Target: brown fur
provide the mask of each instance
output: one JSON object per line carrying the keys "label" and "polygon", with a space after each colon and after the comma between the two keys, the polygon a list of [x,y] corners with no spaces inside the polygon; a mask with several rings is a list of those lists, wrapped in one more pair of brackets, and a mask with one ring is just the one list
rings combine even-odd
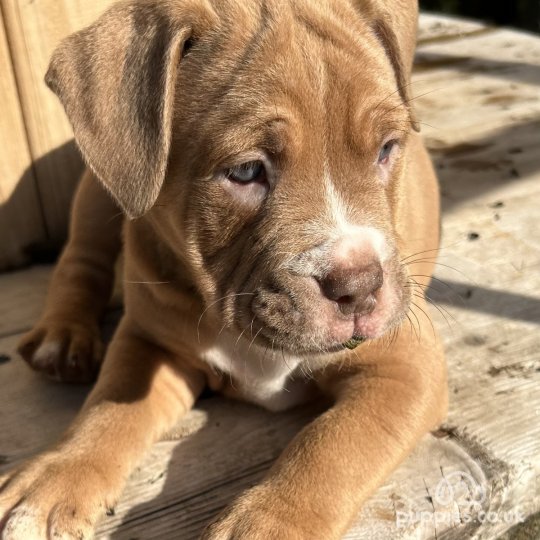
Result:
{"label": "brown fur", "polygon": [[[417,6],[404,0],[260,0],[254,3],[237,0],[133,0],[114,7],[89,28],[65,40],[54,54],[46,80],[64,105],[90,170],[85,174],[74,203],[69,242],[55,272],[42,319],[21,344],[21,353],[31,366],[61,380],[86,381],[96,375],[101,358],[98,323],[109,298],[123,227],[125,315],[107,352],[95,387],[78,417],[59,444],[0,480],[0,524],[7,539],[91,537],[96,521],[116,501],[130,472],[146,451],[193,404],[206,384],[229,395],[256,401],[258,380],[240,389],[206,362],[212,349],[230,339],[247,356],[275,347],[300,361],[296,375],[311,371],[318,391],[333,397],[334,405],[296,437],[260,485],[242,495],[204,532],[205,539],[337,539],[345,532],[362,503],[407,454],[423,434],[437,425],[446,413],[446,374],[441,344],[421,311],[416,312],[418,329],[404,322],[414,293],[419,310],[427,310],[420,285],[413,287],[404,258],[437,247],[439,210],[436,180],[411,110],[409,81],[415,42]],[[329,279],[336,264],[335,246],[329,239],[327,175],[332,178],[352,222],[379,230],[388,240],[389,257],[383,266],[385,285],[395,302],[378,324],[381,335],[349,352],[333,344],[344,319],[315,284]],[[225,169],[259,157],[262,150],[273,165],[266,184],[235,185],[222,176]],[[389,133],[400,141],[383,179],[374,159]],[[374,255],[364,246],[352,255],[368,268]],[[414,274],[431,275],[432,263],[420,262]],[[279,400],[264,402],[270,409],[290,406]],[[367,287],[372,280],[362,279],[356,287]],[[306,396],[316,397],[306,380]],[[114,200],[96,183],[97,176]]]}

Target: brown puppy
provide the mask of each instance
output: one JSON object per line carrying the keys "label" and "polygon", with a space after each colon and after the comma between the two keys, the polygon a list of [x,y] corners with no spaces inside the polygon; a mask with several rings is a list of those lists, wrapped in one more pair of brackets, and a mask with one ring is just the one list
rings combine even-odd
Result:
{"label": "brown puppy", "polygon": [[[442,421],[446,410],[446,377],[442,349],[427,320],[422,291],[409,274],[406,262],[412,254],[437,248],[439,211],[436,180],[409,107],[409,79],[415,43],[417,8],[414,2],[373,0],[133,0],[114,7],[89,28],[66,39],[55,53],[46,79],[64,105],[89,168],[75,199],[70,241],[56,270],[42,320],[23,342],[20,350],[31,366],[63,380],[88,380],[96,371],[100,356],[98,321],[109,298],[122,227],[125,256],[125,315],[106,354],[99,378],[80,415],[58,444],[0,481],[0,519],[3,539],[89,538],[98,519],[116,502],[129,475],[146,450],[192,405],[205,385],[273,409],[284,409],[322,392],[333,398],[335,404],[296,437],[260,485],[242,495],[203,535],[210,539],[337,539],[345,532],[361,504],[408,453],[422,435]],[[427,262],[415,266],[416,274],[429,276],[433,267]],[[117,203],[128,219],[118,217]]]}

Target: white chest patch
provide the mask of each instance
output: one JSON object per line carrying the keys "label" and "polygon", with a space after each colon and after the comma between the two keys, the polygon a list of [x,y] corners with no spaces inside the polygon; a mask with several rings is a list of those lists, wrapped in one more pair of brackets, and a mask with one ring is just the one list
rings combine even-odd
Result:
{"label": "white chest patch", "polygon": [[203,355],[203,360],[230,377],[234,386],[246,400],[273,411],[285,410],[303,402],[308,398],[310,385],[301,369],[301,364],[304,359],[274,350],[266,349],[256,345],[251,345],[245,340],[238,340],[230,335],[223,333],[218,343]]}

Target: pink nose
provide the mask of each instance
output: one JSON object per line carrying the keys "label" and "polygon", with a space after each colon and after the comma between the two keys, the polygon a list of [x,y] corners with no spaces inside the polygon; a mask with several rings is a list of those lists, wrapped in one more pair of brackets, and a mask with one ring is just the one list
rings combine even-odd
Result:
{"label": "pink nose", "polygon": [[340,310],[344,315],[361,314],[370,314],[376,307],[376,293],[381,287],[383,283],[383,271],[379,260],[374,260],[366,264],[360,265],[348,263],[335,265],[326,276],[318,280],[323,294],[329,299],[337,303]]}

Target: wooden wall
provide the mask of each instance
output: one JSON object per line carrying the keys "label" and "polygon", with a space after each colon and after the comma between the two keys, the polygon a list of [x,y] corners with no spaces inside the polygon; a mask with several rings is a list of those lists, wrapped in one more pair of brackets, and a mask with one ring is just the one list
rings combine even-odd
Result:
{"label": "wooden wall", "polygon": [[2,143],[0,147],[0,271],[28,262],[28,248],[59,247],[65,239],[71,198],[83,166],[73,141],[72,131],[59,102],[46,86],[43,80],[52,51],[63,37],[91,23],[111,4],[113,0],[0,0],[0,139]]}

